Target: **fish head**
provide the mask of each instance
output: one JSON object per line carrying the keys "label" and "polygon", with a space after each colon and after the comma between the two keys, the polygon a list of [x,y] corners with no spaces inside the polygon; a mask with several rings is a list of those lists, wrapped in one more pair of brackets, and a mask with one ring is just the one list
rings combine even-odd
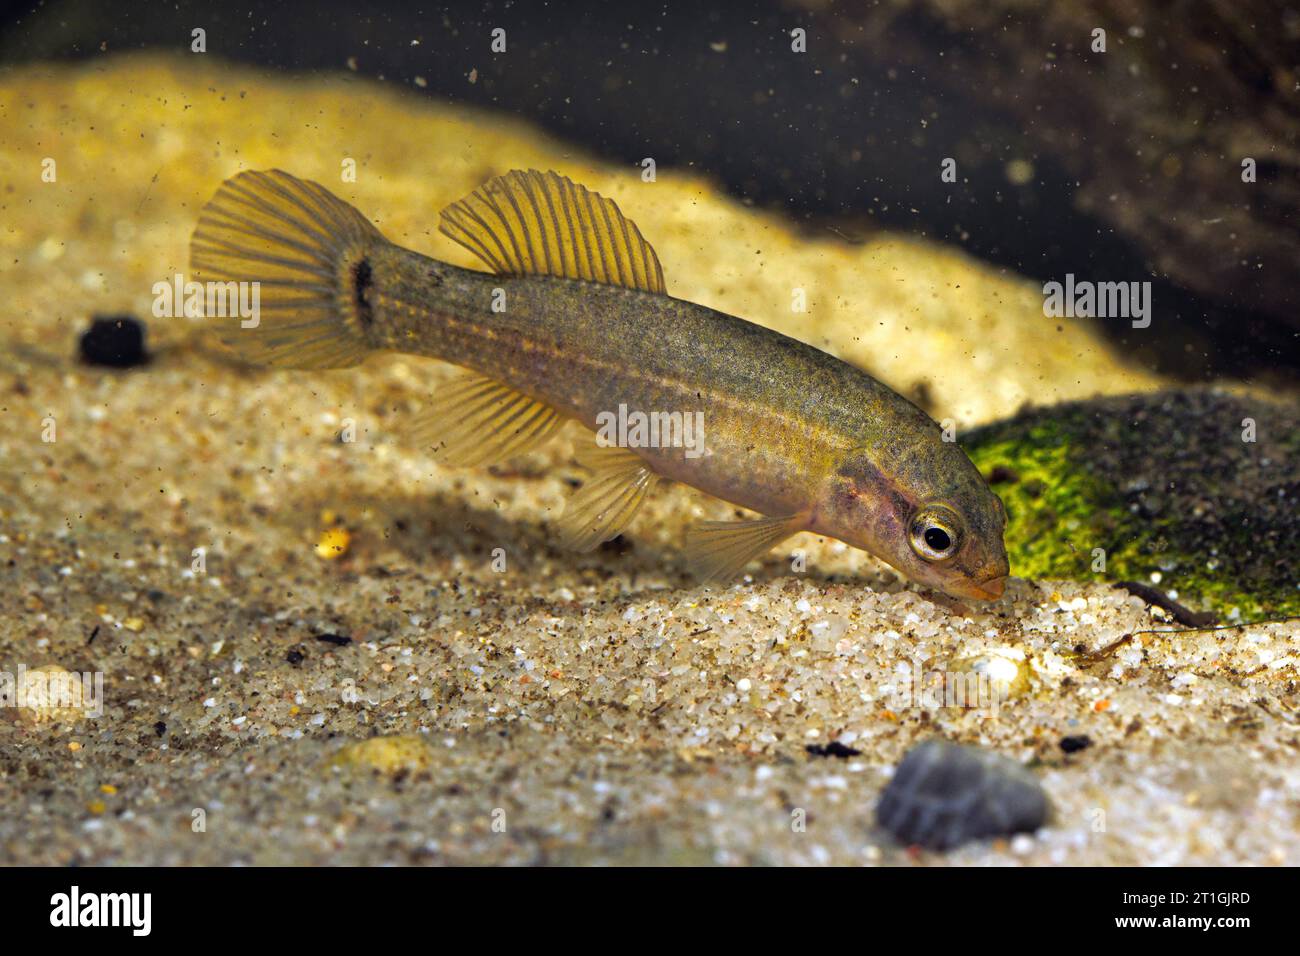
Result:
{"label": "fish head", "polygon": [[912,580],[956,597],[992,601],[1001,598],[1010,569],[1003,538],[1007,518],[1005,507],[961,449],[952,442],[927,443],[921,452],[908,448],[895,449],[896,454],[882,456],[879,450],[854,449],[839,461],[817,504],[813,528],[874,554]]}

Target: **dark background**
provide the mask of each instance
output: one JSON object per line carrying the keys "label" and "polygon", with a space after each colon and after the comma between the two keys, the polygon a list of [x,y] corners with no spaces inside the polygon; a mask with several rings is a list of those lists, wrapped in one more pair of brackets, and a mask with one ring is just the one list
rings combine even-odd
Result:
{"label": "dark background", "polygon": [[[1226,373],[1294,383],[1300,368],[1297,237],[1297,149],[1293,128],[1272,119],[1277,108],[1300,115],[1289,85],[1287,41],[1300,23],[1275,3],[1235,3],[1233,10],[1260,9],[1229,23],[1182,3],[1053,3],[1051,16],[1003,13],[993,0],[944,15],[933,2],[876,4],[757,0],[753,3],[548,3],[255,2],[91,3],[84,0],[53,0],[9,12],[0,35],[0,63],[93,58],[142,47],[187,51],[193,27],[207,29],[207,54],[291,71],[355,71],[432,96],[518,115],[635,171],[641,159],[702,170],[743,201],[781,210],[810,231],[856,241],[883,227],[941,240],[1034,279],[1152,280],[1154,329],[1134,332],[1123,320],[1103,325],[1118,347],[1150,366],[1191,380]],[[1259,189],[1238,188],[1237,159],[1186,131],[1249,119],[1257,109],[1280,158],[1261,157]],[[1150,155],[1184,149],[1187,181],[1168,185],[1150,168]],[[1113,59],[1089,59],[1087,22],[1109,23]],[[1109,176],[1132,210],[1080,201],[1082,188],[1107,195]],[[1144,96],[1172,114],[1168,125],[1146,112],[1123,114],[1132,96]],[[1016,186],[1004,172],[1011,159],[1031,162],[1033,179]],[[941,184],[938,165],[947,155],[958,159],[959,183]],[[789,30],[806,29],[808,53],[791,53]],[[489,52],[494,27],[507,30],[507,55]],[[1206,155],[1210,172],[1195,179],[1191,151]],[[1155,51],[1161,59],[1141,74],[1132,58]],[[1190,126],[1177,115],[1186,101],[1200,111]]]}

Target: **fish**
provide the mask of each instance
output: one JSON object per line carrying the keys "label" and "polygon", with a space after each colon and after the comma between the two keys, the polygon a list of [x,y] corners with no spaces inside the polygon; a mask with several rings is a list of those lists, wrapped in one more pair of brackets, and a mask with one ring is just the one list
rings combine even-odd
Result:
{"label": "fish", "polygon": [[661,479],[679,482],[757,514],[753,519],[699,522],[684,535],[689,567],[706,583],[726,582],[789,537],[805,530],[865,550],[917,583],[955,597],[996,601],[1010,571],[1003,540],[1007,511],[962,449],[921,409],[862,370],[820,350],[755,323],[668,294],[658,255],[616,203],[554,172],[515,170],[493,178],[440,212],[438,231],[476,256],[489,271],[460,268],[390,242],[360,211],[322,186],[279,170],[247,171],[226,180],[200,212],[191,242],[191,273],[201,284],[258,283],[260,307],[254,319],[217,319],[214,334],[236,359],[253,365],[314,370],[352,368],[377,352],[399,352],[458,365],[456,376],[410,416],[403,436],[443,465],[471,467],[497,462],[541,446],[572,420],[584,429],[576,460],[592,474],[569,498],[557,522],[558,542],[581,552],[622,534]]}

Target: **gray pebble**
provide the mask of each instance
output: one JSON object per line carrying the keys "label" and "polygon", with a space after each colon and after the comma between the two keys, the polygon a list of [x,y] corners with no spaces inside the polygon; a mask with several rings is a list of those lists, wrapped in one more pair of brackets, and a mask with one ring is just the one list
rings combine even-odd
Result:
{"label": "gray pebble", "polygon": [[919,845],[932,850],[948,850],[971,840],[1036,830],[1045,823],[1049,802],[1035,777],[1019,764],[1007,758],[978,748],[933,738],[912,748],[904,757],[882,795],[877,808],[877,822],[903,843]]}

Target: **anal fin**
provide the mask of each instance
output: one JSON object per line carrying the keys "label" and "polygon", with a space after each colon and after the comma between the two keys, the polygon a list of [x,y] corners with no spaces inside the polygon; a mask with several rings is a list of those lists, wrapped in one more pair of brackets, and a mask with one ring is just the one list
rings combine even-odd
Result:
{"label": "anal fin", "polygon": [[474,372],[465,371],[434,393],[430,405],[419,413],[408,426],[406,436],[411,443],[428,448],[437,462],[454,467],[469,467],[500,461],[540,446],[554,434],[563,421],[557,410],[500,382]]}
{"label": "anal fin", "polygon": [[703,522],[688,529],[686,540],[687,557],[691,569],[705,581],[717,583],[736,577],[748,563],[764,554],[782,541],[803,529],[806,517],[800,514],[786,517],[766,517],[752,520]]}
{"label": "anal fin", "polygon": [[632,451],[617,447],[601,447],[593,441],[589,444],[579,444],[578,457],[580,464],[594,472],[593,476],[570,496],[559,522],[561,543],[564,547],[577,551],[590,551],[601,543],[617,536],[631,522],[657,478],[644,461]]}

